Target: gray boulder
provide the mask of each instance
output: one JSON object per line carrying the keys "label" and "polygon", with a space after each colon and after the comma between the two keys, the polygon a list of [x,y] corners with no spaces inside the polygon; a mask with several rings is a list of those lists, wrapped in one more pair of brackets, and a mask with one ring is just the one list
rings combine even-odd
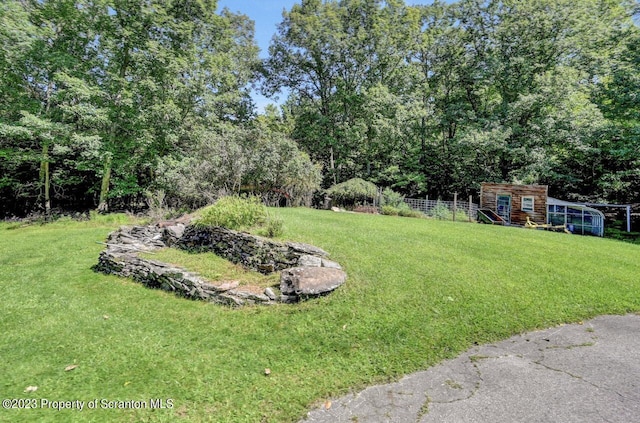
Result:
{"label": "gray boulder", "polygon": [[295,267],[281,271],[280,288],[283,295],[310,296],[315,296],[330,292],[342,285],[346,280],[347,275],[343,270],[327,267]]}

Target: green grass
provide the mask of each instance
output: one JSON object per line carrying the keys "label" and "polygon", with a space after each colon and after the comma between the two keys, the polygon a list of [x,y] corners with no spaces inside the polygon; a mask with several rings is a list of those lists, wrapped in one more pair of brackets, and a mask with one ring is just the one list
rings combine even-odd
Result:
{"label": "green grass", "polygon": [[[374,383],[388,381],[454,356],[474,344],[499,340],[516,333],[611,313],[640,312],[640,246],[597,238],[491,226],[418,219],[281,208],[273,212],[285,220],[285,238],[313,244],[331,252],[331,258],[341,263],[349,275],[347,283],[332,295],[300,304],[231,309],[183,299],[162,291],[151,290],[126,279],[94,273],[90,270],[103,246],[98,245],[117,224],[67,222],[8,230],[0,224],[0,329],[0,392],[3,398],[45,398],[51,400],[147,400],[153,398],[172,398],[175,408],[162,410],[0,410],[0,421],[49,421],[136,422],[140,421],[283,422],[299,420],[313,403]],[[26,386],[39,386],[35,393],[24,393]],[[71,364],[79,365],[74,370],[64,371]]]}
{"label": "green grass", "polygon": [[219,283],[230,281],[239,281],[241,285],[251,285],[266,288],[266,287],[279,286],[279,273],[274,273],[270,275],[266,275],[253,271],[248,270],[238,265],[232,263],[210,252],[202,253],[192,253],[172,248],[166,248],[150,253],[140,253],[139,256],[143,258],[160,261],[184,268],[197,273],[202,277],[210,282]]}

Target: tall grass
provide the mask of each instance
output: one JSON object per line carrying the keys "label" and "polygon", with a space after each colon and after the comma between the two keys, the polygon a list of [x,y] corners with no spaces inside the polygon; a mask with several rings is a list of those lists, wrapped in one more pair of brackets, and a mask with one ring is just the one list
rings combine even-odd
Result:
{"label": "tall grass", "polygon": [[[390,380],[453,356],[475,343],[491,342],[523,331],[585,319],[599,314],[640,312],[640,246],[597,238],[442,221],[326,212],[303,209],[280,209],[271,211],[285,220],[284,238],[311,243],[329,251],[350,275],[346,284],[330,296],[294,305],[230,309],[178,298],[172,294],[148,289],[126,279],[93,273],[90,269],[102,247],[98,244],[116,224],[93,226],[92,222],[56,224],[7,230],[0,224],[0,329],[0,391],[5,398],[46,398],[50,400],[124,400],[173,399],[173,409],[149,410],[2,410],[0,421],[123,421],[285,422],[298,420],[313,403],[369,384]],[[38,386],[37,392],[24,393],[26,386]],[[65,372],[72,363],[79,367]]]}

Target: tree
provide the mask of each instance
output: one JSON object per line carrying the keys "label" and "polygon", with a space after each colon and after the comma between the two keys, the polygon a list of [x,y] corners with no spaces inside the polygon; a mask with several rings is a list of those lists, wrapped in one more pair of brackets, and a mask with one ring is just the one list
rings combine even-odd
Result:
{"label": "tree", "polygon": [[181,161],[167,160],[162,165],[162,176],[157,187],[167,193],[167,197],[177,206],[198,207],[208,204],[225,195],[245,193],[261,196],[266,204],[277,205],[283,200],[287,205],[311,205],[311,195],[320,187],[320,167],[312,162],[307,154],[299,150],[296,144],[282,133],[271,130],[263,119],[256,119],[250,126],[238,127],[225,123],[197,134],[198,141],[190,152]]}
{"label": "tree", "polygon": [[[44,197],[48,197],[52,147],[57,144],[56,153],[62,159],[57,164],[56,173],[77,189],[97,193],[99,210],[107,210],[110,199],[119,199],[120,204],[131,204],[154,182],[159,158],[169,155],[180,156],[193,141],[193,134],[203,127],[219,121],[246,122],[253,114],[247,86],[255,78],[259,63],[253,35],[253,24],[244,16],[224,11],[218,16],[215,1],[174,2],[163,0],[136,2],[125,0],[19,0],[10,0],[0,8],[2,22],[6,24],[0,32],[3,45],[0,56],[0,69],[6,71],[0,83],[0,99],[7,100],[0,108],[0,121],[11,127],[19,126],[30,115],[30,149],[38,145]],[[26,147],[26,139],[12,136],[19,133],[7,128],[3,145],[12,146],[2,151],[12,154]],[[46,127],[67,128],[50,139]],[[80,175],[90,183],[77,182]]]}
{"label": "tree", "polygon": [[272,93],[284,87],[292,90],[289,106],[299,118],[293,135],[315,159],[323,162],[330,173],[329,177],[333,182],[370,173],[376,141],[370,137],[374,131],[369,124],[367,113],[367,90],[393,83],[401,68],[406,64],[405,55],[406,33],[417,21],[412,22],[402,1],[356,0],[328,1],[306,0],[286,12],[270,47],[271,56],[265,65],[268,74],[264,88],[265,92]]}

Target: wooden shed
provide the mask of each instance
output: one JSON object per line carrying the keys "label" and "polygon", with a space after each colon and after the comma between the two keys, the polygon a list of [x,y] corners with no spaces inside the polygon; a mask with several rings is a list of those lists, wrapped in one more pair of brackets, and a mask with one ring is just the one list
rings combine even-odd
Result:
{"label": "wooden shed", "polygon": [[547,223],[547,203],[548,187],[545,185],[520,185],[501,183],[482,183],[480,197],[480,209],[487,209],[492,211],[503,220],[507,224],[512,224],[525,225],[528,216],[533,222],[543,223]]}

